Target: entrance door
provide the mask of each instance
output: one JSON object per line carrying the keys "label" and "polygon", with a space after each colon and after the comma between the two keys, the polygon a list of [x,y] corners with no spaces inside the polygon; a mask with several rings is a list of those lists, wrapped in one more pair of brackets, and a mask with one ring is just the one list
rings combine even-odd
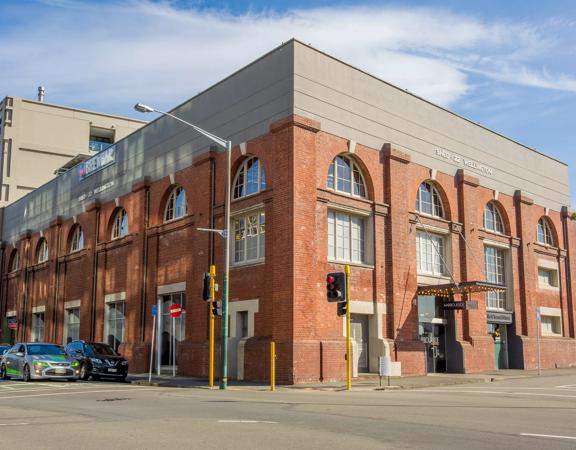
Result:
{"label": "entrance door", "polygon": [[445,326],[441,324],[422,323],[423,332],[421,339],[425,342],[426,348],[426,361],[427,373],[446,373],[446,349]]}
{"label": "entrance door", "polygon": [[[159,328],[159,344],[158,348],[160,364],[163,366],[172,366],[173,354],[177,366],[177,353],[178,343],[184,339],[185,335],[185,293],[183,292],[162,295],[159,300],[160,321]],[[177,304],[181,306],[183,310],[182,314],[178,317],[173,319],[170,314],[170,305]],[[174,343],[173,336],[175,336],[176,348],[172,348]]]}
{"label": "entrance door", "polygon": [[358,346],[359,351],[358,364],[358,372],[369,372],[369,352],[368,343],[369,339],[368,326],[368,315],[351,314],[351,338],[355,340]]}
{"label": "entrance door", "polygon": [[497,370],[509,368],[508,367],[507,336],[506,337],[507,329],[506,325],[500,324],[494,324],[493,329],[494,346],[495,362],[495,367]]}

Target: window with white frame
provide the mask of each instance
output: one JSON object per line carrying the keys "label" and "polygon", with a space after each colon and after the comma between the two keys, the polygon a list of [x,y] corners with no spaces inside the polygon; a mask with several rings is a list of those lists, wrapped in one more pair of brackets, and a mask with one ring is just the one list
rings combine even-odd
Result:
{"label": "window with white frame", "polygon": [[443,236],[430,233],[426,231],[418,231],[416,236],[417,252],[417,267],[418,273],[421,273],[440,276],[446,275],[445,258],[445,241]]}
{"label": "window with white frame", "polygon": [[105,336],[106,342],[116,350],[117,350],[120,344],[124,341],[125,323],[125,301],[119,301],[117,302],[111,302],[106,304],[105,315]]}
{"label": "window with white frame", "polygon": [[237,264],[253,262],[257,262],[263,260],[265,256],[265,215],[264,211],[256,211],[233,217],[234,249],[234,263]]}
{"label": "window with white frame", "polygon": [[497,205],[493,202],[489,202],[485,207],[484,212],[484,228],[497,233],[504,234],[505,230],[504,225],[500,211]]}
{"label": "window with white frame", "polygon": [[261,192],[266,188],[266,183],[264,169],[258,158],[254,157],[251,157],[243,161],[236,174],[233,185],[233,199],[237,199]]}
{"label": "window with white frame", "polygon": [[46,239],[42,238],[38,246],[37,255],[37,263],[42,263],[47,261],[49,256],[49,252],[48,245]]}
{"label": "window with white frame", "polygon": [[366,263],[365,245],[366,223],[366,218],[340,211],[328,210],[328,259],[334,261],[361,263]]}
{"label": "window with white frame", "polygon": [[111,234],[112,239],[118,239],[127,235],[129,231],[128,222],[128,216],[126,211],[123,207],[117,210],[115,215],[112,230],[112,236]]}
{"label": "window with white frame", "polygon": [[36,312],[38,313],[33,313],[32,318],[32,333],[31,338],[32,342],[44,342],[44,334],[45,326],[44,317],[44,312]]}
{"label": "window with white frame", "polygon": [[10,272],[17,271],[19,268],[19,254],[17,250],[14,250],[11,257],[9,268],[10,268]]}
{"label": "window with white frame", "polygon": [[553,289],[558,288],[559,284],[558,283],[558,274],[557,270],[539,267],[538,270],[538,283],[539,287],[546,288],[551,288]]}
{"label": "window with white frame", "polygon": [[423,214],[430,215],[435,217],[444,218],[444,210],[440,194],[431,182],[423,182],[419,187],[416,199],[416,210]]}
{"label": "window with white frame", "polygon": [[82,229],[80,225],[76,225],[74,228],[70,243],[70,252],[75,252],[80,250],[84,248],[84,237]]}
{"label": "window with white frame", "polygon": [[165,223],[185,216],[187,213],[186,195],[185,190],[180,186],[176,186],[171,192],[168,198],[165,209],[164,219]]}
{"label": "window with white frame", "polygon": [[357,163],[351,158],[343,156],[337,156],[330,165],[327,180],[327,188],[343,193],[363,198],[366,198],[366,187],[362,173]]}
{"label": "window with white frame", "polygon": [[547,245],[554,246],[554,241],[552,231],[549,222],[546,218],[542,217],[538,222],[537,229],[537,242]]}
{"label": "window with white frame", "polygon": [[80,336],[80,307],[75,307],[73,308],[68,308],[64,310],[65,316],[64,339],[64,344],[70,343],[75,340],[79,340]]}
{"label": "window with white frame", "polygon": [[[485,246],[484,252],[485,254],[485,264],[486,280],[492,283],[505,286],[505,249],[489,246]],[[487,292],[487,308],[495,310],[506,310],[506,291],[500,292]]]}
{"label": "window with white frame", "polygon": [[541,332],[542,336],[562,336],[562,329],[561,316],[553,316],[541,315]]}

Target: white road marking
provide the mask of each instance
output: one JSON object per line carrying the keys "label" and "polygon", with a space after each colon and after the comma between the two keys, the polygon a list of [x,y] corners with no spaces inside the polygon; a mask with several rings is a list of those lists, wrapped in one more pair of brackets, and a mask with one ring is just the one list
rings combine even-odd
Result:
{"label": "white road marking", "polygon": [[29,423],[0,423],[0,426],[14,426],[29,425]]}
{"label": "white road marking", "polygon": [[565,389],[576,389],[576,385],[564,385],[560,386],[556,386],[556,388]]}
{"label": "white road marking", "polygon": [[24,395],[20,395],[0,396],[0,399],[28,398],[37,397],[53,396],[66,395],[76,395],[98,393],[109,393],[129,391],[135,391],[138,389],[148,391],[160,391],[163,389],[157,389],[153,388],[149,389],[145,388],[134,388],[130,389],[118,389],[102,390],[81,391],[67,392],[58,392],[38,394]]}
{"label": "white road marking", "polygon": [[462,393],[485,394],[508,395],[542,396],[549,397],[572,398],[576,398],[576,395],[554,394],[543,393],[525,392],[517,392],[495,391],[466,390],[429,389],[425,389],[419,390],[406,390],[402,392],[429,393]]}
{"label": "white road marking", "polygon": [[279,422],[269,421],[247,420],[218,420],[218,423],[244,423],[257,424],[261,423],[268,424],[276,424]]}
{"label": "white road marking", "polygon": [[576,440],[576,437],[572,436],[549,435],[543,434],[542,434],[541,434],[521,433],[520,436],[535,437],[553,438],[556,439],[563,439]]}

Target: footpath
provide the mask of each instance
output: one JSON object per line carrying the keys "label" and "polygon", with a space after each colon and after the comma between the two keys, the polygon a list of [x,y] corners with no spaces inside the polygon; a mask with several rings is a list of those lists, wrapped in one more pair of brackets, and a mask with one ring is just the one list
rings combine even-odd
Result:
{"label": "footpath", "polygon": [[[403,377],[390,377],[389,384],[386,377],[381,378],[375,374],[361,374],[358,378],[354,378],[352,382],[352,391],[415,389],[473,383],[487,383],[511,379],[539,377],[537,370],[516,370],[512,369],[468,374],[430,374],[425,376]],[[143,374],[131,374],[127,380],[133,384],[165,387],[209,389],[207,379],[179,376],[165,374],[159,375],[153,374],[150,384],[148,373]],[[327,382],[292,385],[276,385],[276,390],[316,390],[337,391],[345,389],[345,382]],[[270,389],[270,384],[230,380],[228,385],[231,390],[252,390],[265,391]],[[576,368],[567,368],[563,369],[550,369],[542,370],[540,377],[548,377],[568,375],[576,375]],[[214,389],[218,389],[218,380],[216,380]]]}

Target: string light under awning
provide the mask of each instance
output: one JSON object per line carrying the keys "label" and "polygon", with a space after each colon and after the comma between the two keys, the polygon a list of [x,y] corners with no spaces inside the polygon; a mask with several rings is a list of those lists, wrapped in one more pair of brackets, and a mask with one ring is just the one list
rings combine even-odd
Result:
{"label": "string light under awning", "polygon": [[464,281],[466,282],[444,284],[429,286],[422,286],[418,287],[417,294],[420,295],[446,297],[450,297],[451,295],[464,294],[469,294],[483,292],[505,292],[507,288],[504,286],[485,281]]}

